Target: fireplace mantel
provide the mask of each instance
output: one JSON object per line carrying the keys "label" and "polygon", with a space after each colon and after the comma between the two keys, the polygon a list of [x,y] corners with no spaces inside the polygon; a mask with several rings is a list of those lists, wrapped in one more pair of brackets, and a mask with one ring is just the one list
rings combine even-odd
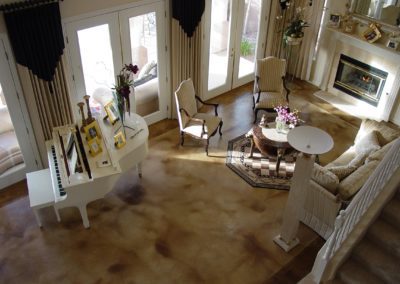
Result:
{"label": "fireplace mantel", "polygon": [[[386,47],[381,43],[369,43],[356,34],[349,34],[345,33],[340,30],[332,28],[325,28],[329,41],[329,47],[326,59],[326,64],[323,73],[321,89],[334,95],[337,99],[342,100],[347,104],[354,105],[356,110],[358,105],[365,107],[353,98],[348,98],[347,94],[333,88],[333,79],[338,67],[338,57],[342,54],[355,58],[359,57],[361,53],[372,62],[364,62],[370,65],[385,63],[390,69],[387,85],[379,103],[377,107],[369,106],[365,106],[369,118],[388,121],[400,91],[400,52]],[[358,60],[363,62],[363,60]]]}

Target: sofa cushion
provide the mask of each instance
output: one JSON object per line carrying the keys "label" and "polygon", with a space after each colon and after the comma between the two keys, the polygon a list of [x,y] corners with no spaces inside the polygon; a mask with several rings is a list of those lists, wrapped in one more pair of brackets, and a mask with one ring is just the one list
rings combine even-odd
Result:
{"label": "sofa cushion", "polygon": [[363,138],[365,135],[374,130],[378,130],[378,140],[380,145],[383,146],[400,136],[400,129],[396,126],[393,124],[381,121],[382,122],[378,122],[373,120],[366,119],[362,123],[355,139],[355,143]]}
{"label": "sofa cushion", "polygon": [[328,170],[324,168],[317,164],[314,164],[314,165],[311,178],[317,183],[328,190],[329,191],[333,194],[337,194],[337,189],[339,182],[339,180],[337,176]]}
{"label": "sofa cushion", "polygon": [[371,161],[369,164],[365,164],[360,167],[350,175],[340,182],[338,189],[339,194],[342,200],[348,200],[351,198],[357,193],[379,164],[379,161]]}
{"label": "sofa cushion", "polygon": [[378,131],[374,130],[368,133],[355,143],[355,151],[357,155],[368,154],[369,154],[376,151],[380,149],[380,145],[378,139]]}
{"label": "sofa cushion", "polygon": [[382,160],[385,155],[392,146],[396,140],[394,140],[387,144],[377,151],[373,153],[368,156],[365,162],[368,163],[375,160],[380,161]]}
{"label": "sofa cushion", "polygon": [[343,180],[345,178],[355,171],[357,168],[358,167],[348,165],[345,165],[341,166],[335,166],[328,168],[327,169],[338,177],[339,181]]}

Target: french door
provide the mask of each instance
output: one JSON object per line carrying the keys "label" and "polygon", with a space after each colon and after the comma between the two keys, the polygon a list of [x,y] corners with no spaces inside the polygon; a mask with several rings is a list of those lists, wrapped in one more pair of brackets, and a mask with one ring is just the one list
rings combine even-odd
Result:
{"label": "french door", "polygon": [[0,35],[0,115],[1,119],[0,128],[0,189],[24,179],[27,172],[38,170],[41,166],[39,155],[28,113],[16,72],[13,56],[7,38],[4,36]]}
{"label": "french door", "polygon": [[120,11],[105,14],[81,20],[72,22],[66,24],[66,31],[68,40],[71,65],[73,74],[73,83],[77,101],[82,101],[82,97],[86,94],[95,97],[103,91],[109,91],[114,87],[116,78],[124,64],[138,64],[139,72],[133,76],[135,92],[131,97],[131,103],[133,111],[144,117],[147,123],[151,124],[167,117],[168,101],[169,94],[166,79],[166,53],[165,48],[166,44],[165,33],[165,1],[160,1],[154,3]]}
{"label": "french door", "polygon": [[209,36],[206,40],[206,44],[209,48],[204,56],[208,65],[204,78],[208,78],[205,82],[204,90],[208,90],[204,97],[208,99],[254,80],[254,75],[256,60],[262,57],[264,53],[270,1],[254,0],[206,0],[206,32]]}

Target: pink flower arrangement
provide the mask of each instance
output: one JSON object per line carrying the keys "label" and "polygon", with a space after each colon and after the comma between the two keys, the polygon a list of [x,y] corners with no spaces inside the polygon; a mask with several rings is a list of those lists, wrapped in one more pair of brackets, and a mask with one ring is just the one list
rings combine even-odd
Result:
{"label": "pink flower arrangement", "polygon": [[295,111],[291,112],[290,113],[289,106],[282,106],[280,105],[274,108],[278,115],[278,119],[286,124],[288,124],[290,128],[294,128],[301,120],[299,118],[299,114],[298,110],[293,110]]}

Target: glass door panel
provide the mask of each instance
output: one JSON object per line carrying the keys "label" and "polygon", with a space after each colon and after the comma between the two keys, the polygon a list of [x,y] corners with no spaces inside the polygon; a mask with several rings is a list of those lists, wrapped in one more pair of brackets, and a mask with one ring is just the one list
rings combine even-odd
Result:
{"label": "glass door panel", "polygon": [[111,88],[115,83],[115,76],[110,37],[109,25],[107,24],[97,26],[77,31],[78,38],[79,50],[81,59],[83,76],[84,78],[85,94],[92,95],[97,88]]}
{"label": "glass door panel", "polygon": [[254,71],[256,56],[256,51],[258,36],[260,18],[261,8],[261,0],[246,0],[245,3],[243,27],[242,34],[240,42],[240,58],[239,63],[238,78],[241,78],[247,75],[251,74],[253,75]]}
{"label": "glass door panel", "polygon": [[122,56],[124,64],[137,64],[139,68],[139,72],[134,76],[134,97],[135,112],[144,117],[147,123],[151,124],[167,117],[167,96],[168,96],[166,80],[165,19],[164,10],[165,12],[164,2],[157,2],[152,4],[142,6],[132,9],[127,9],[119,13],[121,32]]}
{"label": "glass door panel", "polygon": [[231,14],[232,5],[230,0],[213,0],[211,3],[211,17],[210,40],[208,79],[208,91],[213,90],[231,83],[228,76],[228,70],[230,66],[230,59],[231,51],[230,44]]}
{"label": "glass door panel", "polygon": [[268,21],[267,16],[269,13],[270,1],[252,0],[240,0],[236,1],[226,0],[207,0],[206,5],[206,20],[209,24],[209,51],[204,55],[208,60],[208,75],[207,86],[208,93],[205,96],[205,100],[254,80],[254,71],[257,58],[261,58],[264,53],[267,25]]}
{"label": "glass door panel", "polygon": [[157,64],[158,60],[157,55],[157,33],[156,12],[151,12],[145,14],[129,18],[129,26],[132,64],[138,64],[139,71],[134,78],[136,113],[142,116],[146,116],[158,111],[159,109],[159,102],[158,81]]}

